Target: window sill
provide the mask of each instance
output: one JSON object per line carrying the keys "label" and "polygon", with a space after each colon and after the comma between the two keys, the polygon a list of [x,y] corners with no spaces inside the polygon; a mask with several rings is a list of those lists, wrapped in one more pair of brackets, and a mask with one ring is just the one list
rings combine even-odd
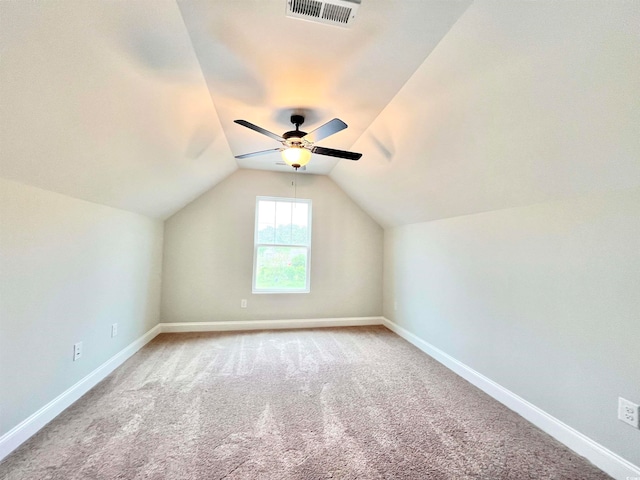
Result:
{"label": "window sill", "polygon": [[252,290],[252,294],[303,294],[310,293],[310,289],[307,289],[303,290]]}

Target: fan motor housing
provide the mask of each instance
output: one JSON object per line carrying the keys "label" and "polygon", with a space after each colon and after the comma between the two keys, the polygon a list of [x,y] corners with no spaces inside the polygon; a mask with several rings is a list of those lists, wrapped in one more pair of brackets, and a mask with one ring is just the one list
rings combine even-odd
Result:
{"label": "fan motor housing", "polygon": [[292,130],[294,131],[289,131],[284,133],[282,136],[285,140],[288,140],[289,138],[296,137],[300,139],[306,135],[307,135],[307,132],[302,131],[298,130]]}
{"label": "fan motor housing", "polygon": [[296,126],[296,130],[286,132],[281,136],[286,140],[293,138],[301,141],[293,141],[287,143],[298,143],[302,144],[303,143],[301,139],[308,133],[299,130],[299,126],[303,124],[305,119],[303,115],[297,114],[292,114],[290,118],[290,122]]}

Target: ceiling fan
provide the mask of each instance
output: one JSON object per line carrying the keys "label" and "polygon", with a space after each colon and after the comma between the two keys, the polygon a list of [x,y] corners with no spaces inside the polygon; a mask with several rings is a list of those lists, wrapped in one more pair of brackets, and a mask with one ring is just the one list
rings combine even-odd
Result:
{"label": "ceiling fan", "polygon": [[259,151],[235,156],[235,158],[240,159],[272,153],[277,151],[281,152],[285,162],[297,170],[308,163],[312,153],[350,160],[359,160],[363,154],[358,153],[315,146],[316,142],[347,128],[347,124],[338,118],[333,119],[309,133],[299,130],[300,125],[304,124],[304,116],[294,113],[290,118],[291,123],[295,126],[295,130],[289,131],[280,136],[244,120],[234,120],[234,122],[274,139],[282,143],[282,147]]}

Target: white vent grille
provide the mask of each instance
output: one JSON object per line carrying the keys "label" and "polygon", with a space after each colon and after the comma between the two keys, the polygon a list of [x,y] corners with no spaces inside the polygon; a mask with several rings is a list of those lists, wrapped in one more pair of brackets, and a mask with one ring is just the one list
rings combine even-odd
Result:
{"label": "white vent grille", "polygon": [[295,18],[299,18],[325,24],[347,27],[351,25],[355,18],[356,13],[360,4],[360,0],[331,0],[327,1],[309,0],[287,0],[287,16]]}
{"label": "white vent grille", "polygon": [[338,22],[343,24],[347,24],[351,15],[352,10],[353,9],[337,5],[329,4],[325,4],[325,7],[322,12],[322,18],[332,21]]}
{"label": "white vent grille", "polygon": [[292,0],[289,2],[290,8],[290,13],[318,18],[320,16],[323,4],[319,1],[311,0]]}

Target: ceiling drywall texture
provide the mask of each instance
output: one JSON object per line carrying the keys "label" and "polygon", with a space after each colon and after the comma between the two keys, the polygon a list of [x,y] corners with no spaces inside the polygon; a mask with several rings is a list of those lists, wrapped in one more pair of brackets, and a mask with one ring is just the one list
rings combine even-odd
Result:
{"label": "ceiling drywall texture", "polygon": [[359,163],[340,162],[329,175],[380,224],[386,227],[526,205],[588,194],[636,188],[640,185],[640,2],[626,1],[565,2],[475,1],[407,83],[352,148],[365,154]]}
{"label": "ceiling drywall texture", "polygon": [[640,186],[640,97],[637,93],[640,74],[640,2],[629,0],[596,0],[589,2],[484,0],[363,0],[353,27],[345,29],[285,17],[285,0],[138,0],[134,2],[68,0],[56,2],[0,2],[0,176],[67,195],[159,218],[168,217],[239,167],[289,171],[289,167],[277,166],[278,154],[236,161],[234,155],[279,146],[274,140],[232,123],[240,117],[279,134],[289,129],[288,118],[294,108],[307,112],[307,132],[335,116],[347,121],[350,128],[322,141],[320,145],[364,153],[360,162],[339,161],[314,155],[306,173],[328,174],[383,227],[525,205],[596,192]]}
{"label": "ceiling drywall texture", "polygon": [[[323,146],[348,150],[415,71],[468,6],[471,0],[426,0],[403,2],[365,0],[353,28],[345,29],[285,17],[285,0],[139,0],[135,2],[110,2],[99,0],[68,0],[57,2],[0,2],[0,47],[2,52],[0,138],[0,176],[67,195],[164,219],[240,167],[290,171],[289,167],[277,165],[279,154],[236,162],[233,155],[279,146],[275,141],[232,123],[235,118],[244,118],[279,134],[291,128],[288,120],[293,110],[301,110],[308,117],[303,128],[309,131],[336,116],[348,122],[350,128],[322,141]],[[328,174],[338,160],[315,155],[306,173]]]}
{"label": "ceiling drywall texture", "polygon": [[0,176],[78,198],[140,213],[154,218],[165,218],[208,189],[237,168],[213,105],[176,3],[170,0],[123,2],[66,0],[46,2],[0,2]]}
{"label": "ceiling drywall texture", "polygon": [[[309,132],[335,116],[345,121],[350,128],[319,142],[320,146],[348,150],[421,64],[469,5],[471,0],[428,0],[393,2],[386,0],[363,0],[352,28],[342,28],[286,17],[285,0],[234,1],[186,0],[178,3],[231,149],[235,155],[280,147],[277,141],[233,123],[233,119],[244,119],[279,135],[293,128],[289,116],[299,109],[307,114],[302,130]],[[291,167],[275,165],[282,161],[279,152],[270,155],[238,160],[240,168],[247,168],[289,171]],[[307,173],[328,174],[338,160],[315,154],[307,167]]]}

